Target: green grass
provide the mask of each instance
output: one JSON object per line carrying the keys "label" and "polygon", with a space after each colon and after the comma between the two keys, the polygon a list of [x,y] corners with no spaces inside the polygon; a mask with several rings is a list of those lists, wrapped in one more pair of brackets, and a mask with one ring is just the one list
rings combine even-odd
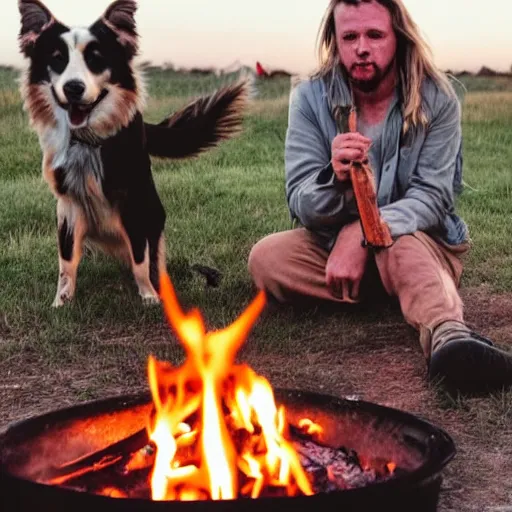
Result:
{"label": "green grass", "polygon": [[[55,200],[41,177],[41,154],[36,136],[30,129],[18,95],[14,71],[0,68],[0,370],[0,389],[7,390],[0,403],[0,424],[71,403],[146,388],[145,367],[149,353],[176,362],[184,356],[164,322],[161,307],[143,307],[130,271],[102,254],[88,254],[80,264],[76,300],[58,311],[50,307],[56,290],[58,267],[56,237]],[[440,510],[466,510],[467,502],[482,510],[488,505],[502,506],[510,480],[506,470],[510,452],[512,393],[498,394],[486,400],[435,401],[424,379],[425,363],[415,333],[405,327],[398,308],[383,306],[383,310],[322,310],[267,309],[252,332],[244,353],[256,370],[269,378],[273,385],[306,388],[339,395],[355,393],[368,400],[394,404],[430,419],[456,436],[459,456],[447,470],[448,480],[458,484],[443,493]],[[231,323],[255,294],[246,265],[251,246],[265,235],[290,227],[285,201],[283,153],[287,121],[289,80],[258,83],[258,96],[245,121],[243,134],[196,159],[182,162],[153,161],[155,181],[167,212],[166,237],[168,268],[184,309],[199,306],[210,329]],[[486,285],[493,292],[512,292],[512,172],[512,80],[469,78],[462,80],[467,89],[463,110],[466,188],[457,205],[469,225],[474,246],[466,262],[463,287]],[[188,102],[194,95],[206,93],[235,77],[187,76],[176,72],[157,70],[150,73],[148,84],[151,97],[145,117],[154,122]],[[190,269],[194,262],[215,267],[224,274],[219,288],[205,288],[204,279]],[[489,327],[504,339],[508,334],[505,318],[492,321]],[[481,327],[486,325],[485,311],[477,312]],[[473,311],[491,295],[470,304]],[[490,453],[501,453],[501,457],[485,457]]]}
{"label": "green grass", "polygon": [[[183,304],[200,306],[212,327],[232,321],[253,296],[253,290],[246,263],[251,246],[264,235],[290,227],[284,195],[283,147],[286,129],[289,81],[258,83],[259,93],[253,109],[246,119],[243,135],[196,159],[182,162],[154,161],[156,183],[167,211],[166,237],[169,269]],[[0,302],[0,328],[9,334],[9,339],[25,339],[28,347],[53,351],[55,338],[79,346],[96,329],[132,327],[149,328],[163,322],[159,308],[146,309],[141,305],[130,272],[101,254],[85,257],[79,269],[78,289],[75,303],[59,311],[50,309],[57,281],[57,253],[55,229],[55,200],[40,176],[40,152],[36,136],[29,128],[17,91],[14,72],[4,69],[0,74],[0,137],[3,143],[0,153]],[[464,109],[465,180],[469,186],[459,201],[460,211],[470,225],[474,248],[467,263],[464,285],[490,284],[495,290],[512,291],[512,225],[509,221],[512,211],[512,175],[508,166],[512,159],[512,91],[491,92],[495,88],[491,83],[489,92],[467,92]],[[195,95],[210,91],[234,77],[199,76],[192,78],[173,71],[152,71],[148,84],[151,95],[147,117],[156,121]],[[280,343],[308,330],[308,320],[301,323],[282,321],[278,318],[258,326],[258,337],[264,346]],[[202,278],[189,270],[194,262],[214,266],[224,274],[220,289],[205,289]],[[13,351],[11,343],[0,345],[0,351]]]}

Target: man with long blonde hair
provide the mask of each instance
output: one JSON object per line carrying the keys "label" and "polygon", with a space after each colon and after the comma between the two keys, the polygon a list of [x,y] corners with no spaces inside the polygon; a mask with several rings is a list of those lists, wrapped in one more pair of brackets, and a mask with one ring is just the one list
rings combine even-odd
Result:
{"label": "man with long blonde hair", "polygon": [[[338,302],[356,302],[369,292],[375,292],[379,280],[372,280],[372,269],[376,271],[387,294],[398,297],[405,320],[417,329],[431,379],[440,380],[449,391],[471,392],[490,391],[512,386],[512,355],[494,347],[491,341],[470,330],[465,323],[458,287],[463,269],[461,258],[470,249],[466,224],[455,214],[454,199],[461,188],[462,157],[460,105],[450,81],[435,65],[428,47],[401,0],[330,0],[319,34],[320,65],[316,73],[293,89],[290,100],[288,127],[285,146],[286,194],[291,215],[301,226],[289,231],[269,235],[254,246],[249,257],[249,269],[257,286],[281,302],[306,297]],[[351,162],[367,160],[373,169],[380,213],[390,230],[394,244],[387,249],[373,250],[361,243],[363,237],[349,174]],[[332,110],[340,105],[357,109],[357,132],[338,133]]]}

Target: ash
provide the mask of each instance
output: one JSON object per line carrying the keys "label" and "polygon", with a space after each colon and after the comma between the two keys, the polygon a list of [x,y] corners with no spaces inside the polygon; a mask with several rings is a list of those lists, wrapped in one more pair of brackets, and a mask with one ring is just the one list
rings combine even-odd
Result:
{"label": "ash", "polygon": [[363,464],[355,451],[349,451],[342,447],[337,449],[320,445],[313,441],[300,439],[293,442],[293,446],[299,454],[302,466],[309,476],[315,493],[324,493],[359,488],[381,481],[390,479],[392,475],[385,467],[380,464],[371,465]]}

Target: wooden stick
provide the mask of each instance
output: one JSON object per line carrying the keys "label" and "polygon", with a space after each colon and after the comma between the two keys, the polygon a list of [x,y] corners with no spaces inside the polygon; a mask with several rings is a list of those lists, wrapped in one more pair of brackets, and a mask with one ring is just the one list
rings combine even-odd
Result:
{"label": "wooden stick", "polygon": [[[356,161],[351,162],[350,175],[358,209],[362,228],[366,244],[374,248],[383,248],[390,247],[393,243],[389,228],[385,222],[381,218],[377,202],[376,190],[373,173],[367,159],[362,162]],[[349,131],[352,132],[357,132],[357,118],[355,108],[339,106],[335,108],[334,114],[338,129],[341,133]]]}
{"label": "wooden stick", "polygon": [[61,485],[69,480],[91,472],[99,471],[128,459],[135,452],[141,449],[149,443],[149,439],[145,428],[134,434],[107,447],[60,466],[49,468],[45,473],[45,482],[54,485]]}

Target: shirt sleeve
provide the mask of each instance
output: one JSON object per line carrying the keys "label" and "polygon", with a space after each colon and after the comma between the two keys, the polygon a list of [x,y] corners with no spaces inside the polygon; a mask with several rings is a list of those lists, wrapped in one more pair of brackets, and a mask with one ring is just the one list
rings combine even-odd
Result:
{"label": "shirt sleeve", "polygon": [[316,115],[301,84],[293,90],[290,100],[288,127],[286,135],[285,150],[286,194],[289,208],[292,216],[298,219],[302,225],[310,229],[315,229],[340,225],[346,222],[347,212],[345,208],[345,192],[352,187],[344,182],[339,182],[334,175],[331,163],[331,143],[321,131]]}
{"label": "shirt sleeve", "polygon": [[460,106],[458,101],[455,97],[446,100],[428,125],[426,136],[404,197],[380,209],[383,220],[388,224],[393,238],[419,231],[427,231],[441,227],[448,212],[453,210],[454,201],[453,182],[461,139],[461,131]]}

